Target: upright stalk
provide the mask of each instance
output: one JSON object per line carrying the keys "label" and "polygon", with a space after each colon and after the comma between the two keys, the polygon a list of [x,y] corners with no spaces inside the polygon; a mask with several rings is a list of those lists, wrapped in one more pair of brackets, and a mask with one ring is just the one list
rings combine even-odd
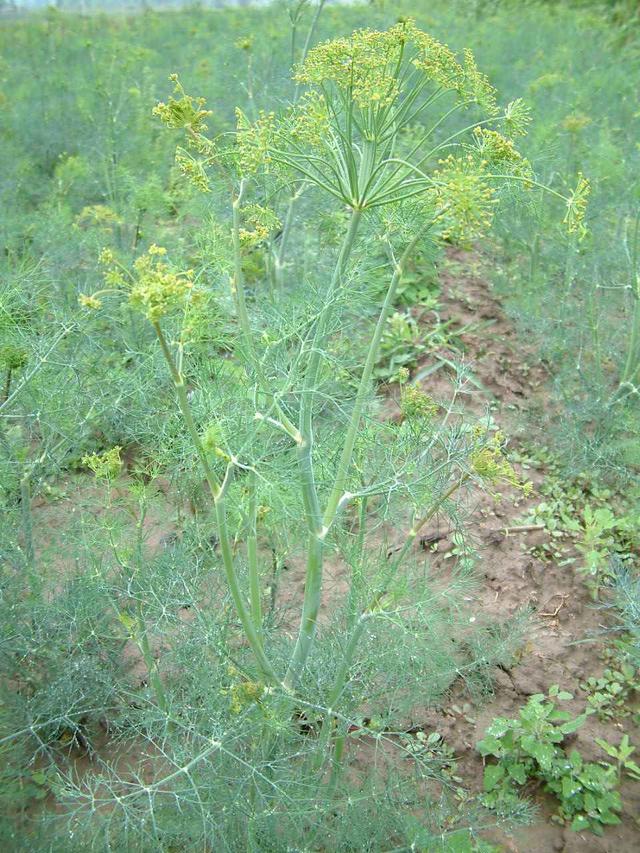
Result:
{"label": "upright stalk", "polygon": [[31,594],[37,596],[40,592],[40,584],[36,570],[35,552],[33,536],[33,522],[31,504],[32,497],[31,490],[31,470],[25,469],[20,480],[20,504],[22,519],[24,550],[27,571],[29,578]]}
{"label": "upright stalk", "polygon": [[234,262],[234,274],[232,284],[232,291],[236,312],[242,335],[244,347],[249,363],[254,371],[260,390],[272,399],[276,409],[278,417],[284,430],[298,443],[299,435],[294,425],[282,410],[269,388],[269,384],[257,355],[253,340],[253,336],[246,304],[240,235],[241,219],[241,206],[244,193],[244,181],[241,181],[239,190],[232,202],[232,238]]}
{"label": "upright stalk", "polygon": [[633,381],[640,367],[640,354],[638,351],[640,343],[640,294],[634,294],[634,305],[632,319],[631,335],[630,335],[626,361],[624,367],[620,384],[621,386]]}
{"label": "upright stalk", "polygon": [[323,345],[331,316],[334,301],[351,254],[363,212],[354,208],[338,257],[325,302],[317,321],[300,404],[299,431],[301,438],[298,447],[298,464],[304,509],[309,532],[305,588],[299,632],[294,651],[285,679],[285,684],[290,687],[295,683],[308,657],[315,635],[321,596],[323,569],[324,529],[313,469],[313,419],[314,393],[317,386]]}
{"label": "upright stalk", "polygon": [[225,496],[229,478],[225,478],[224,484],[221,484],[210,466],[193,418],[185,386],[184,378],[177,366],[158,322],[154,320],[153,325],[175,386],[178,402],[185,424],[202,466],[214,502],[216,522],[226,579],[236,611],[241,622],[246,637],[263,674],[269,680],[278,685],[280,681],[265,654],[260,636],[256,630],[242,593],[235,568],[232,548],[227,528]]}
{"label": "upright stalk", "polygon": [[142,608],[142,602],[137,598],[136,603],[137,635],[137,643],[144,660],[150,682],[156,697],[157,705],[165,715],[168,711],[168,704],[162,681],[159,675],[157,662],[154,658],[149,641],[146,625]]}
{"label": "upright stalk", "polygon": [[381,341],[388,315],[392,306],[398,286],[402,278],[404,265],[418,243],[432,223],[422,229],[404,250],[400,260],[396,265],[379,314],[376,325],[368,350],[355,399],[334,483],[326,507],[323,518],[323,525],[326,531],[330,527],[336,515],[340,501],[344,493],[352,461],[354,448],[365,403],[370,392],[371,380],[378,356]]}
{"label": "upright stalk", "polygon": [[249,574],[251,614],[256,632],[262,643],[262,616],[261,593],[257,547],[257,503],[256,474],[252,470],[249,475],[249,487],[250,491],[249,502],[249,528],[247,540],[247,550]]}

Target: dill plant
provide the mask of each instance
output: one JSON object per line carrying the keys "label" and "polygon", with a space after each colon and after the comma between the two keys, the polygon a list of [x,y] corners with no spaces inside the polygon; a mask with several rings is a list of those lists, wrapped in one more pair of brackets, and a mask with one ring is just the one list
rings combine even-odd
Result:
{"label": "dill plant", "polygon": [[[463,555],[451,581],[434,577],[413,552],[417,538],[437,516],[448,516],[461,533],[458,498],[472,486],[522,485],[502,454],[503,438],[463,419],[458,399],[466,381],[462,372],[449,402],[437,403],[403,374],[399,423],[379,420],[373,378],[385,325],[409,260],[425,241],[471,242],[489,229],[500,193],[540,186],[512,140],[526,131],[529,112],[519,99],[500,109],[494,90],[467,50],[462,58],[406,20],[383,32],[363,30],[310,49],[294,74],[304,92],[280,115],[264,112],[252,120],[238,109],[236,132],[208,136],[206,103],[187,94],[176,77],[174,96],[154,110],[167,126],[186,134],[176,160],[184,175],[213,199],[214,217],[203,239],[206,263],[201,270],[177,263],[162,246],[150,245],[131,265],[117,249],[103,251],[104,286],[79,298],[88,311],[122,310],[143,316],[152,330],[173,387],[179,411],[166,414],[184,471],[198,465],[210,496],[211,534],[204,563],[179,551],[148,564],[141,544],[122,553],[110,542],[118,573],[97,572],[102,594],[144,659],[152,689],[122,710],[129,688],[118,691],[120,739],[145,742],[152,770],[127,775],[115,761],[84,777],[58,773],[51,788],[68,805],[72,844],[133,849],[211,844],[230,849],[279,849],[304,843],[351,850],[356,832],[375,850],[388,843],[438,843],[438,818],[464,826],[470,815],[449,796],[431,803],[420,830],[402,814],[422,801],[422,784],[437,773],[432,759],[411,753],[410,769],[385,758],[368,783],[345,772],[355,750],[408,752],[400,740],[402,710],[441,695],[455,678],[483,681],[489,664],[509,656],[508,637],[486,641],[460,613],[460,592],[469,581],[469,560]],[[318,270],[308,256],[316,221],[305,206],[290,203],[302,195],[331,212],[340,232],[337,244],[318,245]],[[387,266],[388,287],[370,325],[359,318],[368,311],[371,245]],[[226,349],[201,349],[209,320],[222,307],[230,309]],[[83,461],[108,484],[117,473],[117,448]],[[288,558],[305,561],[302,598],[286,588],[283,549]],[[585,182],[566,203],[569,229],[581,228]],[[338,600],[324,599],[328,576],[337,568],[348,580]],[[197,616],[187,625],[174,614],[185,594]],[[408,527],[398,543],[393,528]]]}

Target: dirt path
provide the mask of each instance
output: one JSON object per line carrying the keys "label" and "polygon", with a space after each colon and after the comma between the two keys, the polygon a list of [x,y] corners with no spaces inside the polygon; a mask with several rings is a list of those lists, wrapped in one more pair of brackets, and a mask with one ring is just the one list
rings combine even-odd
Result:
{"label": "dirt path", "polygon": [[[448,703],[413,722],[440,733],[453,748],[458,759],[458,773],[473,790],[482,790],[483,763],[474,746],[495,716],[514,717],[530,695],[545,692],[555,683],[575,696],[568,708],[577,714],[584,709],[586,697],[579,685],[588,677],[602,673],[603,630],[611,623],[611,615],[596,606],[575,567],[535,556],[536,548],[550,538],[545,530],[521,530],[505,535],[502,529],[518,526],[523,516],[542,499],[536,494],[525,500],[504,489],[504,499],[497,504],[488,494],[480,497],[471,521],[480,544],[482,581],[477,600],[478,611],[499,621],[529,607],[533,617],[519,661],[513,668],[495,672],[495,696],[462,713],[462,705],[469,702],[461,684],[453,690]],[[511,435],[516,415],[544,402],[545,371],[523,344],[481,272],[480,258],[453,250],[443,274],[443,319],[453,318],[461,325],[475,321],[492,321],[487,331],[464,336],[465,358],[484,392],[474,391],[466,405],[480,413],[488,406],[496,423]],[[534,824],[495,839],[509,850],[542,853],[546,851],[628,853],[640,849],[640,829],[635,819],[640,812],[640,783],[624,782],[621,791],[624,807],[621,826],[607,828],[603,839],[588,833],[577,833],[547,821],[553,812],[552,798],[536,797],[542,808]],[[617,744],[624,729],[619,722],[602,723],[593,715],[575,736],[575,746],[587,760],[603,760],[606,756],[593,740],[599,736]],[[447,378],[439,371],[423,383],[431,395],[446,394]],[[537,487],[544,481],[547,468],[541,463],[522,472]],[[441,565],[451,544],[446,538],[438,543],[438,552],[433,555],[434,571]],[[640,743],[638,728],[631,725],[627,729],[632,743]],[[510,447],[518,446],[517,437]]]}

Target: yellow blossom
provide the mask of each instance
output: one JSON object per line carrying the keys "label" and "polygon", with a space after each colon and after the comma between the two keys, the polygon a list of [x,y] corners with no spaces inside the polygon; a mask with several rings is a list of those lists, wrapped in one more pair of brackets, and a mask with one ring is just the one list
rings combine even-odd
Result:
{"label": "yellow blossom", "polygon": [[153,109],[153,114],[159,117],[169,128],[186,128],[197,134],[204,132],[207,128],[205,120],[212,112],[203,108],[205,103],[205,98],[194,98],[186,94],[184,89],[176,74],[172,74],[169,79],[175,84],[174,93],[179,95],[179,98],[170,97],[167,104],[160,102]]}
{"label": "yellow blossom", "polygon": [[576,187],[567,200],[567,211],[564,220],[563,220],[570,234],[577,233],[580,240],[586,236],[587,230],[584,220],[591,190],[590,182],[580,173],[578,173],[578,179]]}
{"label": "yellow blossom", "polygon": [[129,295],[129,303],[144,314],[151,322],[156,322],[171,309],[181,304],[190,293],[193,287],[193,271],[178,272],[174,270],[165,262],[158,259],[164,256],[166,249],[154,245],[150,247],[147,253],[136,260],[134,264],[134,279]]}
{"label": "yellow blossom", "polygon": [[82,464],[88,468],[100,479],[112,480],[118,476],[122,467],[122,462],[120,454],[122,448],[119,445],[112,448],[102,453],[95,453],[83,456],[82,460]]}
{"label": "yellow blossom", "polygon": [[80,294],[78,298],[79,304],[84,307],[90,309],[95,310],[99,309],[103,305],[100,299],[93,295],[87,294]]}

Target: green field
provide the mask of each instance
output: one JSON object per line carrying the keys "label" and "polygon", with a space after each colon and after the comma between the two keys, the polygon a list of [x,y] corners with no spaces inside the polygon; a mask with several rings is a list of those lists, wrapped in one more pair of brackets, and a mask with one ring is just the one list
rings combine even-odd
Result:
{"label": "green field", "polygon": [[285,0],[257,8],[21,12],[0,5],[0,846],[10,851],[507,851],[635,851],[640,840],[640,547],[640,21],[635,3],[382,0],[352,4]]}

